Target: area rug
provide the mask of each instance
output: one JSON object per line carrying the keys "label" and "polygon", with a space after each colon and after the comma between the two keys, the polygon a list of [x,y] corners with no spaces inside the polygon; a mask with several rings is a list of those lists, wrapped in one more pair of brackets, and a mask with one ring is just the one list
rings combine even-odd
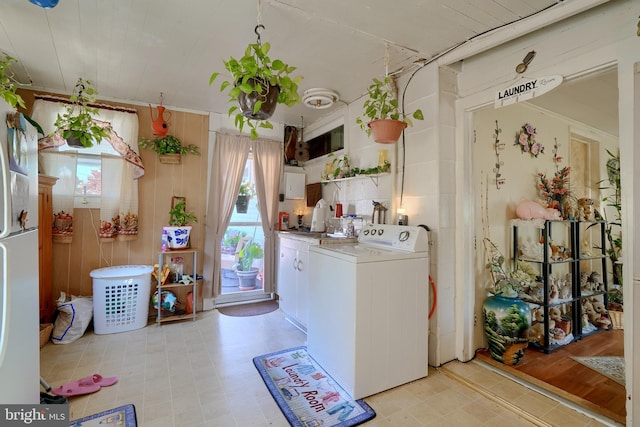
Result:
{"label": "area rug", "polygon": [[70,422],[70,427],[94,427],[109,425],[124,427],[137,427],[136,412],[133,404],[126,405],[98,413],[76,420]]}
{"label": "area rug", "polygon": [[222,307],[218,308],[218,311],[222,314],[229,316],[241,317],[261,315],[272,312],[278,309],[279,305],[277,301],[272,300],[255,303],[237,305]]}
{"label": "area rug", "polygon": [[573,357],[571,358],[582,364],[615,381],[624,386],[625,384],[625,374],[624,357],[619,357],[608,356],[606,357]]}
{"label": "area rug", "polygon": [[358,425],[375,417],[375,412],[362,400],[353,400],[336,381],[331,378],[307,352],[305,345],[264,355],[253,358],[253,362],[274,399],[291,425],[297,427],[321,426],[325,427],[336,426],[345,427]]}

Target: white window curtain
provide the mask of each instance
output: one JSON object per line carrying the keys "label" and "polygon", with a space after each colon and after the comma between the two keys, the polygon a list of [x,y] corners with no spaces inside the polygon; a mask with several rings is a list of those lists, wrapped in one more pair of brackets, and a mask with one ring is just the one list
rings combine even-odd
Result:
{"label": "white window curtain", "polygon": [[264,292],[269,293],[274,291],[275,259],[275,236],[274,229],[277,222],[279,186],[282,164],[282,148],[280,142],[263,139],[251,140],[248,136],[220,134],[216,135],[214,148],[211,181],[209,187],[207,219],[205,225],[204,276],[203,299],[215,298],[221,294],[221,256],[220,243],[225,233],[230,220],[249,153],[252,149],[255,168],[256,188],[265,239],[264,244]]}
{"label": "white window curtain", "polygon": [[52,189],[52,206],[54,214],[54,221],[52,225],[53,233],[53,240],[62,243],[70,243],[73,235],[73,226],[72,228],[74,205],[74,199],[76,179],[77,152],[69,151],[71,152],[39,152],[39,163],[41,172],[46,175],[58,177],[58,180]]}
{"label": "white window curtain", "polygon": [[[111,127],[112,131],[106,140],[120,156],[102,155],[102,189],[100,219],[100,236],[104,238],[130,238],[138,233],[138,186],[137,179],[144,174],[144,167],[138,152],[138,118],[135,109],[130,109],[97,104],[93,106],[99,109],[99,118],[93,118],[96,123]],[[67,173],[66,168],[71,167],[68,159],[74,156],[68,151],[60,151],[66,143],[59,134],[54,133],[54,124],[59,113],[63,113],[66,99],[40,95],[36,95],[32,117],[43,129],[45,136],[39,139],[39,150],[43,173],[60,178],[53,189],[54,195],[54,214],[61,213],[56,208],[56,199],[65,201],[65,213],[73,216],[73,199],[75,192],[75,163],[71,173]],[[59,233],[56,228],[54,223],[54,233]]]}

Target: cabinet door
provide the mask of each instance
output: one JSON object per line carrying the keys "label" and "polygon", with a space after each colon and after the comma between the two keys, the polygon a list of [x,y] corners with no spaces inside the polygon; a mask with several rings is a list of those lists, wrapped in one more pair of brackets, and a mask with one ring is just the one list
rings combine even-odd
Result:
{"label": "cabinet door", "polygon": [[308,277],[309,259],[309,254],[308,250],[299,250],[297,253],[297,310],[297,320],[306,328],[308,319],[309,291]]}
{"label": "cabinet door", "polygon": [[305,179],[306,175],[302,173],[295,173],[285,172],[285,189],[284,193],[286,199],[304,199],[305,195]]}
{"label": "cabinet door", "polygon": [[281,240],[280,245],[279,254],[277,290],[279,297],[279,304],[281,309],[288,315],[295,317],[297,293],[296,285],[297,271],[295,268],[296,260],[296,250],[283,245]]}

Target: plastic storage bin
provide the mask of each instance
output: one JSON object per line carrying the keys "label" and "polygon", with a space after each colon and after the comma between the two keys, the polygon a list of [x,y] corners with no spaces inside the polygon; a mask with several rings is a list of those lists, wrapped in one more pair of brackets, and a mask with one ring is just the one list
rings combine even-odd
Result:
{"label": "plastic storage bin", "polygon": [[133,330],[145,327],[148,321],[151,273],[154,267],[146,265],[123,265],[103,268],[91,271],[90,275],[93,279],[93,310],[94,334],[107,334]]}

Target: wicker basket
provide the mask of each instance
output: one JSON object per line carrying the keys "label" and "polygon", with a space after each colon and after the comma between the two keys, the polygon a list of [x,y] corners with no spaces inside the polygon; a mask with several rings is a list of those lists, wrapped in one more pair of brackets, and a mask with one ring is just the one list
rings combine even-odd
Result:
{"label": "wicker basket", "polygon": [[46,345],[50,338],[52,331],[53,327],[53,323],[48,323],[44,324],[40,324],[40,348],[41,348],[45,345]]}
{"label": "wicker basket", "polygon": [[570,318],[563,316],[561,321],[556,321],[556,327],[561,329],[566,333],[564,334],[569,335],[572,331],[572,322]]}
{"label": "wicker basket", "polygon": [[614,311],[610,310],[609,313],[610,319],[612,323],[612,328],[615,329],[624,329],[624,319],[623,312],[621,311]]}

